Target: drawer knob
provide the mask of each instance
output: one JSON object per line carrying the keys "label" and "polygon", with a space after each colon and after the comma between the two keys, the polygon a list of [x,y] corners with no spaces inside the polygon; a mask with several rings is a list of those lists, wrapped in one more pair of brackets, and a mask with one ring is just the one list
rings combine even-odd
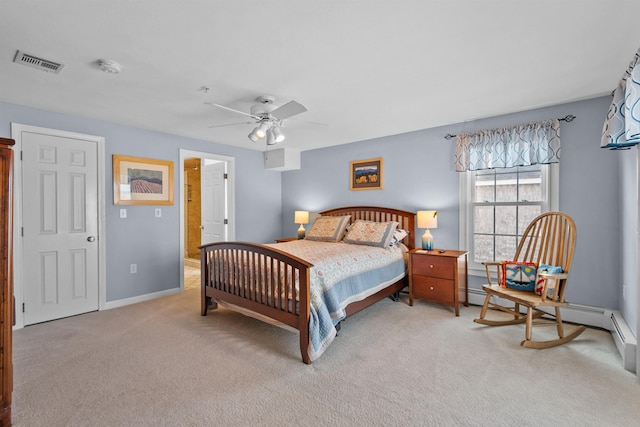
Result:
{"label": "drawer knob", "polygon": [[433,265],[430,265],[430,268],[433,268]]}
{"label": "drawer knob", "polygon": [[430,287],[430,290],[434,290],[434,287]]}

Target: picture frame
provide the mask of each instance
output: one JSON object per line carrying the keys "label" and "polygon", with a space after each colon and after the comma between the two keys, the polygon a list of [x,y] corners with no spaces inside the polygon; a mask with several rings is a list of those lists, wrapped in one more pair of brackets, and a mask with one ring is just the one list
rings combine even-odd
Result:
{"label": "picture frame", "polygon": [[373,159],[358,160],[350,162],[350,188],[352,191],[359,190],[379,190],[383,188],[383,158],[371,158]]}
{"label": "picture frame", "polygon": [[173,205],[174,191],[174,165],[172,161],[159,160],[121,155],[113,155],[114,205]]}

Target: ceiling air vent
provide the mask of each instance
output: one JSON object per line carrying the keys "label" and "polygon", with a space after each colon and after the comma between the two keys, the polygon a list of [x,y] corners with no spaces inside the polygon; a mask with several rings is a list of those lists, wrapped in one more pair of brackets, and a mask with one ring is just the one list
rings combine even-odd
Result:
{"label": "ceiling air vent", "polygon": [[64,65],[59,63],[41,58],[35,56],[18,50],[14,58],[14,62],[44,71],[54,73],[59,73],[64,67]]}

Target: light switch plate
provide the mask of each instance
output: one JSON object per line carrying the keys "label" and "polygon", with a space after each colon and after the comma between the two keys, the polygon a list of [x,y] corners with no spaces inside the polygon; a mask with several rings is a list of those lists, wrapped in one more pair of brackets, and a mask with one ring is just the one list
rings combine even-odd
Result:
{"label": "light switch plate", "polygon": [[121,208],[120,211],[120,218],[127,218],[127,210],[125,208]]}

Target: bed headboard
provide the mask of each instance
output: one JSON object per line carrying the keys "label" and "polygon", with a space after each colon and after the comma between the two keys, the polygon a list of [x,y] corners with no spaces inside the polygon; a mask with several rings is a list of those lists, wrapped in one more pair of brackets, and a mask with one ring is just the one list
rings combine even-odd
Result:
{"label": "bed headboard", "polygon": [[398,227],[407,230],[409,233],[402,242],[410,249],[415,249],[415,213],[407,211],[383,207],[369,206],[354,206],[352,207],[345,207],[328,210],[320,212],[321,215],[328,216],[332,216],[351,215],[350,224],[358,219],[378,222],[395,221],[399,223]]}

